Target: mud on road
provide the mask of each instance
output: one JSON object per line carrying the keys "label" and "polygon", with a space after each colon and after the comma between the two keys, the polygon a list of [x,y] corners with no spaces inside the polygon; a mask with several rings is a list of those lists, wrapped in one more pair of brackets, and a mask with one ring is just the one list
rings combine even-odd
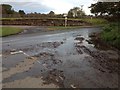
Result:
{"label": "mud on road", "polygon": [[[2,55],[3,61],[3,88],[118,88],[118,71],[119,73],[118,64],[119,56],[117,52],[117,51],[111,49],[105,50],[100,50],[96,48],[94,44],[89,44],[88,40],[89,40],[89,33],[86,34],[85,32],[93,32],[97,30],[93,28],[94,29],[84,29],[87,31],[78,30],[70,32],[64,33],[54,34],[50,36],[42,36],[43,41],[38,42],[24,46],[19,46],[17,41],[13,43],[7,42],[3,47],[3,51]],[[38,41],[42,38],[38,37]],[[36,40],[31,41],[32,42]],[[25,39],[28,40],[30,39]]]}

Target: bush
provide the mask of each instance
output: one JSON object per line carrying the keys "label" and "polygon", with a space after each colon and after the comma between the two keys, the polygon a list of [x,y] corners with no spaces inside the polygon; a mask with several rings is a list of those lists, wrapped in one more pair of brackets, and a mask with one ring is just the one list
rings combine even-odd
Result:
{"label": "bush", "polygon": [[119,29],[120,27],[120,23],[116,22],[117,23],[112,23],[108,25],[103,28],[103,32],[101,34],[101,38],[106,42],[109,44],[110,44],[120,49],[120,33]]}
{"label": "bush", "polygon": [[104,32],[108,32],[112,31],[112,27],[109,25],[105,25],[107,26],[103,27]]}
{"label": "bush", "polygon": [[95,18],[89,19],[91,18],[86,18],[83,20],[94,25],[108,24],[107,23],[109,22],[107,20],[100,18]]}

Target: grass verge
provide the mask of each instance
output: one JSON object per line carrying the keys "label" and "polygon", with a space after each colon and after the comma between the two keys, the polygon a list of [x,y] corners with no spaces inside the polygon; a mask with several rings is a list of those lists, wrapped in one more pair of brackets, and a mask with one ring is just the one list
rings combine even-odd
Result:
{"label": "grass verge", "polygon": [[94,27],[92,26],[66,26],[68,27],[62,26],[49,26],[48,25],[47,30],[63,30],[76,29],[82,28],[85,27],[83,28],[87,27],[85,28],[90,27]]}
{"label": "grass verge", "polygon": [[100,18],[92,18],[94,19],[87,18],[83,18],[85,19],[81,19],[84,21],[90,23],[94,25],[102,25],[102,26],[109,23],[108,22],[108,21],[104,19]]}
{"label": "grass verge", "polygon": [[120,49],[120,32],[119,27],[120,29],[120,23],[118,22],[114,22],[116,23],[112,23],[107,25],[103,28],[103,32],[101,34],[101,39],[108,43],[109,44],[110,44],[119,49]]}
{"label": "grass verge", "polygon": [[21,32],[23,30],[21,28],[11,27],[1,27],[0,30],[0,37],[8,36],[11,35],[16,34]]}

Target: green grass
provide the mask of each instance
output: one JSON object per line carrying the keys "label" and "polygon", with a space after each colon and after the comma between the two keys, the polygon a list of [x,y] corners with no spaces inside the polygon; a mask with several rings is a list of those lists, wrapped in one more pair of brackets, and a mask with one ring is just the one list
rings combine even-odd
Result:
{"label": "green grass", "polygon": [[67,27],[63,26],[49,26],[48,25],[47,30],[64,30],[75,29],[85,27],[92,27],[90,26],[65,26]]}
{"label": "green grass", "polygon": [[63,26],[49,26],[48,25],[47,30],[59,30],[68,29],[79,28],[79,26],[72,26],[74,27],[70,26],[65,27]]}
{"label": "green grass", "polygon": [[82,20],[85,21],[94,25],[103,25],[108,23],[108,21],[104,19],[100,18],[96,18],[90,19],[91,18],[86,18]]}
{"label": "green grass", "polygon": [[23,18],[0,18],[0,20],[14,20],[21,19]]}
{"label": "green grass", "polygon": [[109,44],[113,45],[114,46],[119,49],[120,49],[120,32],[119,27],[120,29],[120,23],[118,22],[114,23],[113,23],[106,25],[103,29],[103,33],[102,31],[101,36],[102,40],[103,40]]}
{"label": "green grass", "polygon": [[11,27],[0,27],[0,38],[2,35],[2,37],[11,35],[16,34],[21,32],[23,30],[21,28]]}

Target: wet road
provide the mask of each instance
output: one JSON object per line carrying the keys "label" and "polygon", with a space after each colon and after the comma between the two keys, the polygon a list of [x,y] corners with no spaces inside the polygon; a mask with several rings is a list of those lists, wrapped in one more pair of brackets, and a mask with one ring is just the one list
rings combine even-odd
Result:
{"label": "wet road", "polygon": [[117,88],[118,86],[118,73],[117,68],[116,68],[118,64],[117,61],[119,57],[116,51],[110,50],[100,50],[96,48],[94,44],[90,44],[86,41],[89,40],[89,35],[94,32],[99,32],[102,30],[99,28],[80,28],[82,29],[78,29],[67,31],[57,31],[45,32],[30,34],[26,34],[14,36],[7,37],[3,38],[2,49],[2,55],[3,61],[2,59],[3,67],[3,88],[57,88],[61,87],[66,88]]}

